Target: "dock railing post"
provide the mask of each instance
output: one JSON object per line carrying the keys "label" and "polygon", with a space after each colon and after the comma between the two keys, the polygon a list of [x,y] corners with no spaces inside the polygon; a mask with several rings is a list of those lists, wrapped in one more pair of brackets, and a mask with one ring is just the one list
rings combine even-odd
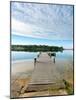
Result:
{"label": "dock railing post", "polygon": [[54,56],[53,62],[55,63],[55,58]]}
{"label": "dock railing post", "polygon": [[36,64],[37,58],[34,58],[34,67]]}

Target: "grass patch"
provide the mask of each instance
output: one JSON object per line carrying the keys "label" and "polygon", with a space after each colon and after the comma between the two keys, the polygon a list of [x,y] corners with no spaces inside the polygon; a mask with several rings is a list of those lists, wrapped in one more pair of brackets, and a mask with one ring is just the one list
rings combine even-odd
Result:
{"label": "grass patch", "polygon": [[74,92],[72,84],[67,81],[64,79],[63,80],[63,81],[65,85],[65,89],[69,95],[72,95]]}
{"label": "grass patch", "polygon": [[48,90],[51,95],[51,93],[54,94],[59,94],[60,89],[61,90],[64,90],[64,88],[56,87],[58,86],[52,87],[49,86]]}

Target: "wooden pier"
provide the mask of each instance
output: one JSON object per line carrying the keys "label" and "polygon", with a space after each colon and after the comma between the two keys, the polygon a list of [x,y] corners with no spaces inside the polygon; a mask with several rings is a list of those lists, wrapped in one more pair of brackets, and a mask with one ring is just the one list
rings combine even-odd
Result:
{"label": "wooden pier", "polygon": [[50,89],[55,89],[64,88],[64,85],[61,78],[61,75],[57,72],[56,67],[54,63],[52,58],[50,58],[50,56],[46,53],[41,53],[41,56],[40,54],[39,59],[38,57],[36,63],[34,67],[34,72],[33,70],[32,75],[28,85],[26,89],[24,88],[22,92],[22,93],[37,92],[41,91],[48,90],[50,86]]}

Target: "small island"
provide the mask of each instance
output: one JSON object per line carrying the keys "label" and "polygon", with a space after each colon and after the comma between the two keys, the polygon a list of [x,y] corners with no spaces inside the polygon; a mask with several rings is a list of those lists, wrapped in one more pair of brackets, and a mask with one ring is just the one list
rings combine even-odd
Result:
{"label": "small island", "polygon": [[49,52],[47,51],[55,52],[61,51],[59,52],[61,52],[65,49],[62,47],[55,46],[41,45],[12,45],[11,48],[12,51],[23,51],[36,52],[42,52],[40,51],[45,52]]}

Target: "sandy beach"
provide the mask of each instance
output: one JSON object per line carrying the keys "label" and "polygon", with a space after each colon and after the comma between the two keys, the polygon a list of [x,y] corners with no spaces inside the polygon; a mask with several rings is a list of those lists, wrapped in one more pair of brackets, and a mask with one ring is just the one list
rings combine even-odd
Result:
{"label": "sandy beach", "polygon": [[13,62],[12,64],[11,71],[11,97],[13,98],[14,97],[18,97],[20,93],[18,92],[20,92],[22,87],[25,86],[27,87],[27,85],[30,79],[30,77],[32,73],[34,68],[34,64],[33,63],[35,62],[31,61],[21,61],[19,62],[18,60],[17,62]]}
{"label": "sandy beach", "polygon": [[16,75],[22,73],[20,72],[25,72],[26,73],[32,71],[34,68],[34,61],[33,60],[27,61],[29,60],[25,61],[27,60],[23,61],[21,61],[13,62],[12,65],[11,72],[12,70],[12,75]]}
{"label": "sandy beach", "polygon": [[[68,94],[66,90],[63,88],[65,87],[63,82],[62,81],[63,79],[68,81],[71,85],[73,89],[73,63],[72,59],[70,62],[70,60],[68,61],[56,60],[55,64],[53,63],[53,59],[49,57],[47,53],[42,53],[38,59],[37,60],[36,65],[34,65],[34,61],[25,61],[12,63],[11,72],[11,96],[12,98],[19,97],[23,97],[40,96],[59,95],[57,94],[62,95],[66,95]],[[36,88],[35,85],[34,85],[33,89],[31,84],[44,84],[42,83],[46,83],[48,84],[51,83],[59,83],[56,85],[54,85],[55,88],[51,88],[51,85],[48,86],[48,89],[47,86],[48,85],[44,86],[43,88],[43,86],[43,85]],[[41,87],[44,89],[40,90],[39,91],[39,87],[40,89]],[[26,92],[29,91],[30,88],[31,92]],[[35,89],[35,91],[31,90],[34,89]],[[56,88],[57,86],[59,88]],[[60,88],[63,87],[62,89]],[[46,87],[46,88],[44,88],[44,87]]]}

